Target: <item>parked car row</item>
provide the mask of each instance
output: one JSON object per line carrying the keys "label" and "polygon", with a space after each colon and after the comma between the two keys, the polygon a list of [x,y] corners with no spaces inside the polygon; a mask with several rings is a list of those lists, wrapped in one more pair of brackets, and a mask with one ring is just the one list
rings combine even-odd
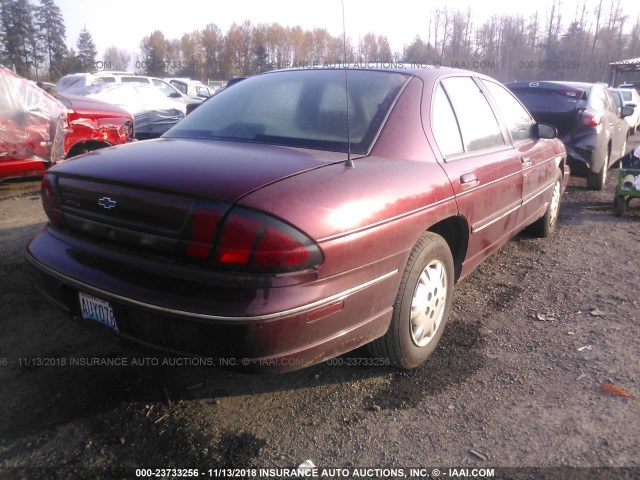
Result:
{"label": "parked car row", "polygon": [[563,82],[542,81],[538,82],[521,81],[504,84],[520,99],[537,121],[550,123],[558,129],[559,137],[564,143],[566,147],[572,174],[580,176],[586,176],[588,189],[600,190],[604,187],[609,168],[625,155],[627,147],[627,140],[630,133],[630,126],[625,118],[634,116],[636,109],[629,106],[618,106],[607,85],[598,83]]}
{"label": "parked car row", "polygon": [[139,140],[159,137],[182,119],[185,115],[186,105],[169,100],[156,89],[147,84],[139,83],[107,83],[67,89],[67,92],[90,99],[99,100],[117,106],[133,115],[135,138]]}
{"label": "parked car row", "polygon": [[56,91],[84,96],[97,99],[119,106],[134,115],[134,129],[137,139],[157,138],[178,122],[186,113],[186,105],[193,103],[200,103],[203,99],[195,99],[183,94],[168,82],[157,78],[117,72],[103,72],[95,74],[71,74],[63,77],[56,83]]}
{"label": "parked car row", "polygon": [[556,228],[561,198],[569,176],[565,148],[553,126],[536,121],[508,89],[485,75],[454,69],[317,69],[275,71],[251,77],[211,97],[160,138],[94,151],[51,168],[42,182],[42,199],[49,223],[27,246],[26,255],[39,291],[81,319],[99,324],[125,338],[170,351],[236,361],[247,368],[284,371],[314,364],[366,344],[380,361],[406,369],[418,366],[435,350],[446,324],[455,285],[512,236],[525,229],[537,236],[549,236]]}

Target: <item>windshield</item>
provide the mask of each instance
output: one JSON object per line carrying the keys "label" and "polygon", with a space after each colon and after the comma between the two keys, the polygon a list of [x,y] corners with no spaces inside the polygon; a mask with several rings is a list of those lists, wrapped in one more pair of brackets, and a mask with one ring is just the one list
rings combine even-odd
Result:
{"label": "windshield", "polygon": [[165,137],[208,138],[271,144],[314,149],[347,152],[349,137],[352,153],[366,154],[374,141],[377,133],[401,89],[411,76],[405,74],[387,71],[347,70],[349,103],[349,136],[347,132],[347,116],[345,78],[345,70],[311,70],[279,71],[246,79],[233,87],[217,94],[164,135]]}

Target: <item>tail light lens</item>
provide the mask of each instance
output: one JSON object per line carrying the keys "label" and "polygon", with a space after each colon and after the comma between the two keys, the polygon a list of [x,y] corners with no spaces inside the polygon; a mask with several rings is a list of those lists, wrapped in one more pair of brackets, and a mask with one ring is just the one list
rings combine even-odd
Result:
{"label": "tail light lens", "polygon": [[222,214],[221,210],[212,209],[204,207],[196,207],[192,215],[190,229],[189,239],[186,246],[185,253],[187,257],[195,259],[208,259],[210,255],[212,246],[214,242],[219,221]]}
{"label": "tail light lens", "polygon": [[123,126],[123,132],[127,140],[127,141],[131,141],[134,135],[133,128],[133,123],[131,122],[126,122]]}
{"label": "tail light lens", "polygon": [[581,125],[591,127],[596,127],[601,124],[603,115],[599,114],[594,114],[587,112],[583,112],[581,120]]}
{"label": "tail light lens", "polygon": [[63,216],[59,199],[57,192],[57,176],[50,174],[45,174],[41,186],[41,196],[44,209],[51,223],[59,226],[63,221]]}
{"label": "tail light lens", "polygon": [[193,210],[185,254],[186,258],[232,270],[261,273],[279,273],[317,267],[323,262],[323,256],[318,245],[300,231],[280,220],[262,213],[239,207],[235,208],[221,221],[224,211],[208,207],[198,207]]}

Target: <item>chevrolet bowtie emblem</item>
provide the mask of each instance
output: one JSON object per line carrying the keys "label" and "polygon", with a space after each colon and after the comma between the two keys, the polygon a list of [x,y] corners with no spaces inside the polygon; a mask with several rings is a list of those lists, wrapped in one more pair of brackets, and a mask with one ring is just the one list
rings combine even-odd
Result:
{"label": "chevrolet bowtie emblem", "polygon": [[106,209],[111,209],[115,207],[117,202],[108,197],[103,197],[98,200],[98,205]]}

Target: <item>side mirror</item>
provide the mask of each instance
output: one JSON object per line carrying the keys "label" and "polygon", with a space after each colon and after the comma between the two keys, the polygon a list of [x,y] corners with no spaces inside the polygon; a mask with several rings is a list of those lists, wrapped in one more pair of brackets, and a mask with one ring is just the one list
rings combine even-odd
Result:
{"label": "side mirror", "polygon": [[182,95],[178,92],[172,91],[169,95],[170,98],[182,98]]}
{"label": "side mirror", "polygon": [[635,103],[630,103],[632,102],[628,103],[625,105],[631,107],[635,109],[637,106],[637,104]]}
{"label": "side mirror", "polygon": [[557,128],[552,125],[544,123],[536,123],[534,126],[538,138],[550,139],[557,138],[558,134]]}
{"label": "side mirror", "polygon": [[620,116],[624,118],[625,117],[630,116],[634,114],[634,108],[630,106],[625,106],[623,107],[622,107]]}

